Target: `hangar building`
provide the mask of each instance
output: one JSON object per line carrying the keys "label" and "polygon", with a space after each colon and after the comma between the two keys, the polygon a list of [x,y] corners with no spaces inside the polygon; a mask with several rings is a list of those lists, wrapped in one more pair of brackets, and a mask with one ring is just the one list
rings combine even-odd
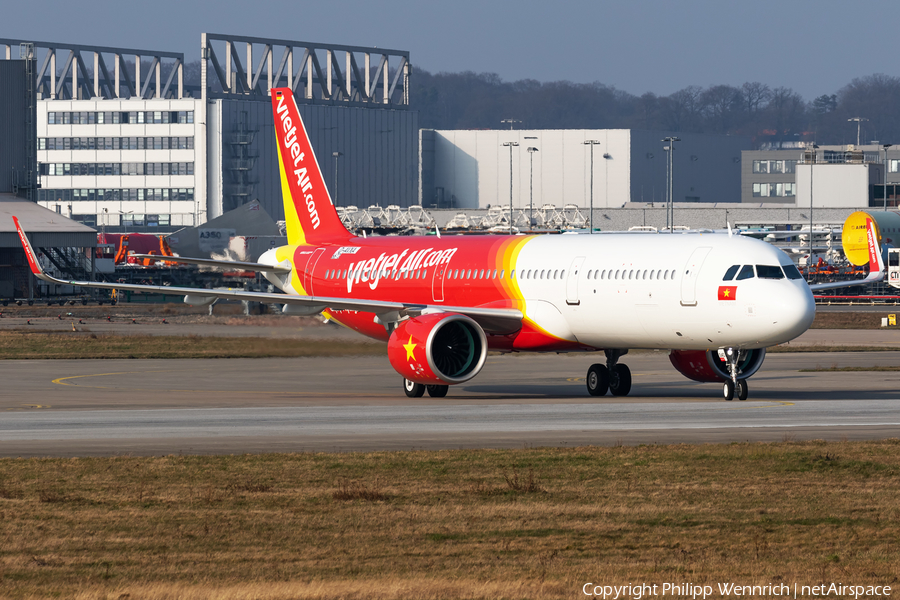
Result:
{"label": "hangar building", "polygon": [[39,204],[89,226],[114,231],[154,231],[162,233],[200,224],[256,199],[275,220],[284,219],[268,90],[282,85],[293,89],[331,192],[338,205],[398,204],[404,206],[417,203],[417,113],[408,109],[409,54],[403,51],[209,34],[201,34],[200,86],[185,85],[184,55],[171,52],[0,39],[0,55],[10,59],[13,49],[23,43],[33,43],[35,54],[37,152],[39,187],[35,196]]}
{"label": "hangar building", "polygon": [[[676,135],[671,132],[632,130],[526,130],[448,131],[422,130],[421,135],[421,205],[443,208],[481,208],[497,204],[509,206],[511,182],[513,207],[523,208],[533,203],[538,207],[544,204],[589,206],[592,191],[594,208],[618,208],[629,202],[657,203],[666,201],[668,143],[661,140]],[[676,202],[705,203],[740,202],[741,152],[751,147],[750,137],[683,133],[674,144],[673,165],[673,197]]]}
{"label": "hangar building", "polygon": [[35,104],[33,68],[33,47],[27,45],[15,50],[21,55],[14,60],[7,52],[7,60],[0,61],[0,135],[0,300],[7,302],[13,298],[33,298],[36,291],[45,295],[49,290],[37,290],[12,219],[17,217],[45,262],[73,276],[86,277],[93,269],[91,249],[96,246],[96,234],[92,229],[63,217],[34,203],[35,189]]}

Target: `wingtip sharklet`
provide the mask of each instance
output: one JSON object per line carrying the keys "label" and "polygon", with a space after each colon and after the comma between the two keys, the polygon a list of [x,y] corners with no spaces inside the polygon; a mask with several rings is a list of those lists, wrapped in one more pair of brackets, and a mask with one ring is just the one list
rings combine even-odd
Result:
{"label": "wingtip sharklet", "polygon": [[45,275],[42,269],[35,253],[19,221],[16,216],[12,216],[12,218],[27,258],[30,267],[33,274],[41,278]]}

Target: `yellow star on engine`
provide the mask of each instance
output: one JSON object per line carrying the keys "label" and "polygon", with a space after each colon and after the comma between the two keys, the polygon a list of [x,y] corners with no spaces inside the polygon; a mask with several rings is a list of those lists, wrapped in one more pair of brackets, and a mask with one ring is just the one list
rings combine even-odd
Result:
{"label": "yellow star on engine", "polygon": [[406,349],[407,355],[407,361],[415,360],[414,352],[414,348],[418,345],[412,342],[412,337],[410,336],[408,343],[402,346]]}

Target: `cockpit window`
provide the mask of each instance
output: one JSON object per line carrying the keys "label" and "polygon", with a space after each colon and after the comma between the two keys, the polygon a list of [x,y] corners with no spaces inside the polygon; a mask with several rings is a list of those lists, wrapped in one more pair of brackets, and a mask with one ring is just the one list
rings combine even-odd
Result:
{"label": "cockpit window", "polygon": [[785,277],[780,266],[760,265],[756,265],[757,277],[765,279],[781,279]]}
{"label": "cockpit window", "polygon": [[734,277],[738,270],[741,265],[734,265],[729,268],[726,272],[723,278],[723,281],[731,281]]}
{"label": "cockpit window", "polygon": [[754,277],[754,270],[752,265],[744,265],[741,269],[736,279],[741,280],[750,279]]}
{"label": "cockpit window", "polygon": [[789,265],[782,265],[784,272],[788,279],[795,280],[802,279],[803,277],[797,268],[793,263]]}

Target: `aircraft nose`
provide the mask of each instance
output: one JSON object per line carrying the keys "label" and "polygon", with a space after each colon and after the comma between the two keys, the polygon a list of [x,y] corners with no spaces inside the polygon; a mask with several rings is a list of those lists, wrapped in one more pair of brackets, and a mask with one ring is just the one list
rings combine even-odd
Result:
{"label": "aircraft nose", "polygon": [[778,331],[777,337],[780,339],[775,343],[783,343],[791,340],[802,334],[811,326],[814,319],[816,310],[814,297],[808,286],[803,280],[790,282],[789,288],[785,289],[783,294],[780,294],[778,310],[775,316],[774,323]]}

